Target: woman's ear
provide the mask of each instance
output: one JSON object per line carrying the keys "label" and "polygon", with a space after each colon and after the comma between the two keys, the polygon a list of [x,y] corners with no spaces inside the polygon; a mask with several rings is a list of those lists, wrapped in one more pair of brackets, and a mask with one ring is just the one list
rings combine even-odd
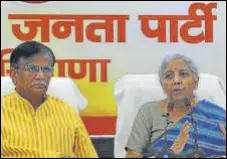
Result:
{"label": "woman's ear", "polygon": [[163,81],[160,80],[160,84],[164,93],[166,93],[166,88],[164,86]]}
{"label": "woman's ear", "polygon": [[194,87],[194,89],[195,91],[198,87],[199,82],[200,78],[198,76],[197,81],[196,79],[194,85],[195,83]]}

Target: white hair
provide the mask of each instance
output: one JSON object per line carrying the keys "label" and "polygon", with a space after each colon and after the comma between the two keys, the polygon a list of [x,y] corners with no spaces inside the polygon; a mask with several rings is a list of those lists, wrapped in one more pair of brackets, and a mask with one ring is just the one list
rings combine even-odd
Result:
{"label": "white hair", "polygon": [[193,79],[196,81],[198,81],[199,75],[198,68],[194,62],[189,58],[184,55],[180,54],[170,54],[166,56],[163,60],[159,69],[159,79],[162,86],[163,84],[163,78],[162,80],[163,74],[164,72],[167,66],[167,65],[169,62],[179,58],[180,59],[188,66],[193,75]]}

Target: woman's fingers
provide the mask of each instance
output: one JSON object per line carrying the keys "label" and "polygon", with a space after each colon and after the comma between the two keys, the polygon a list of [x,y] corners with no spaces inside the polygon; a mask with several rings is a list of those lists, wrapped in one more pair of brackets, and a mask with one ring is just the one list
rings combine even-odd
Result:
{"label": "woman's fingers", "polygon": [[226,140],[226,129],[224,125],[223,124],[219,124],[219,126]]}
{"label": "woman's fingers", "polygon": [[186,121],[181,130],[180,136],[182,137],[186,137],[188,134],[190,130],[191,124],[191,122],[190,124],[187,120],[187,123]]}

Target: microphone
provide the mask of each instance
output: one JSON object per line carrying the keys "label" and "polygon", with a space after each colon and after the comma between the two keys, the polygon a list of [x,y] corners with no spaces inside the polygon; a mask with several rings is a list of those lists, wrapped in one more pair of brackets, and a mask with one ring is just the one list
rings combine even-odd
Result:
{"label": "microphone", "polygon": [[170,101],[167,106],[167,110],[166,114],[162,115],[162,117],[165,117],[166,123],[165,121],[164,136],[164,142],[163,147],[161,151],[162,152],[157,152],[157,151],[153,149],[152,144],[148,145],[147,149],[147,153],[144,153],[144,158],[171,158],[175,158],[178,156],[170,149],[168,149],[167,131],[168,126],[170,123],[174,123],[169,119],[170,114],[173,110],[175,103],[171,101]]}
{"label": "microphone", "polygon": [[[167,110],[166,114],[163,115],[161,115],[167,119],[169,118],[170,112],[172,112],[175,104],[173,103],[175,102],[169,102],[167,106]],[[169,123],[168,124],[169,126]]]}
{"label": "microphone", "polygon": [[162,151],[156,156],[159,158],[174,158],[175,156],[174,152],[172,150],[168,149],[168,145],[167,132],[168,125],[171,123],[173,123],[169,118],[170,114],[173,110],[175,104],[173,103],[175,102],[170,101],[167,106],[167,113],[164,115],[162,116],[165,117],[166,120],[164,132],[164,142],[166,143],[164,143]]}
{"label": "microphone", "polygon": [[186,107],[191,107],[191,103],[190,98],[186,97],[184,100],[184,103]]}
{"label": "microphone", "polygon": [[165,115],[168,115],[169,118],[170,112],[172,112],[175,104],[174,105],[174,101],[173,103],[172,101],[168,103],[167,108],[167,114]]}
{"label": "microphone", "polygon": [[193,149],[192,149],[185,153],[185,157],[188,158],[205,158],[206,156],[205,152],[201,149],[199,148],[198,141],[198,134],[197,123],[195,119],[194,120],[193,111],[191,105],[191,103],[190,98],[186,97],[184,100],[185,108],[186,106],[189,110],[189,111],[188,115],[190,116],[192,125],[194,129],[193,145]]}

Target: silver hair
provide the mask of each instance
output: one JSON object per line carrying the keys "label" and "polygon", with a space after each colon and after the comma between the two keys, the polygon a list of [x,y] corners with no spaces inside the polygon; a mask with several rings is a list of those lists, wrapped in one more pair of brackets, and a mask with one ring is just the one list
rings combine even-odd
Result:
{"label": "silver hair", "polygon": [[159,69],[159,79],[162,86],[163,84],[163,78],[162,80],[163,74],[164,72],[167,66],[167,65],[169,62],[179,58],[179,59],[183,60],[183,61],[189,68],[193,75],[194,80],[197,81],[198,81],[199,75],[198,68],[194,62],[189,58],[184,55],[180,54],[170,54],[166,56],[163,60]]}

